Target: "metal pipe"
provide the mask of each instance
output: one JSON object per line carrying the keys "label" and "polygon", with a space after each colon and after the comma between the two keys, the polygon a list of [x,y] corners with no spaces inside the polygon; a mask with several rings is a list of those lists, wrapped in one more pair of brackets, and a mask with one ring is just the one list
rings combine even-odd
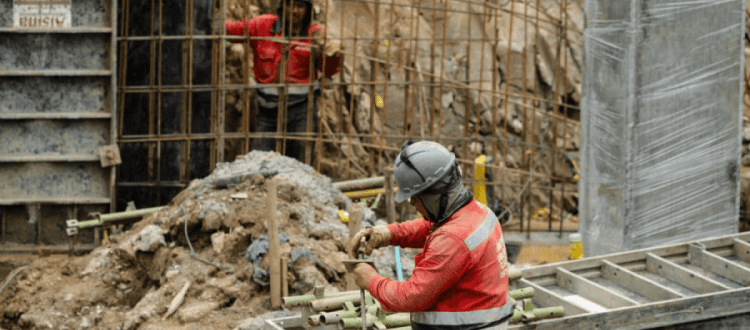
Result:
{"label": "metal pipe", "polygon": [[384,176],[379,176],[377,177],[373,177],[361,179],[350,180],[337,182],[333,183],[334,187],[342,191],[348,191],[369,189],[383,186],[385,181]]}
{"label": "metal pipe", "polygon": [[149,214],[161,210],[167,206],[158,206],[160,207],[155,207],[138,210],[121,212],[116,213],[104,214],[97,214],[98,221],[102,223],[111,222],[115,222],[132,219],[139,218]]}
{"label": "metal pipe", "polygon": [[531,287],[527,287],[525,288],[518,289],[516,290],[512,290],[508,292],[508,296],[516,300],[531,298],[535,295],[535,290]]}
{"label": "metal pipe", "polygon": [[[356,311],[340,311],[336,312],[330,312],[322,313],[318,315],[321,324],[327,325],[330,324],[335,324],[339,323],[341,319],[348,318],[355,318],[359,316],[359,313]],[[373,315],[377,310],[378,306],[371,306],[367,308],[367,313]]]}
{"label": "metal pipe", "polygon": [[[283,297],[282,302],[285,307],[297,307],[307,305],[316,300],[315,295],[300,295],[302,296]],[[348,296],[356,296],[360,293],[357,291],[345,291],[347,292],[324,293],[324,299]]]}
{"label": "metal pipe", "polygon": [[[396,313],[380,318],[370,314],[365,315],[367,318],[365,326],[370,327],[374,325],[377,322],[381,323],[387,327],[394,327],[405,326],[410,324],[410,313]],[[339,323],[340,327],[346,329],[360,328],[363,324],[361,318],[355,317],[353,318],[346,318],[342,319]]]}
{"label": "metal pipe", "polygon": [[[370,189],[358,191],[344,192],[343,194],[351,199],[360,199],[364,198],[375,197],[381,194],[385,194],[385,188],[380,188],[376,189]],[[396,187],[394,187],[394,192],[395,192],[399,189]]]}
{"label": "metal pipe", "polygon": [[[317,300],[313,301],[309,303],[310,308],[315,311],[327,311],[339,309],[343,308],[346,302],[350,302],[356,306],[361,303],[361,298],[358,291],[356,295],[351,295],[340,297],[329,298]],[[365,298],[367,303],[371,305],[375,304],[374,300],[371,295],[367,293]]]}
{"label": "metal pipe", "polygon": [[534,309],[534,311],[524,312],[516,308],[512,317],[510,318],[509,323],[517,323],[523,321],[528,321],[564,317],[565,315],[563,307],[559,306],[553,307]]}

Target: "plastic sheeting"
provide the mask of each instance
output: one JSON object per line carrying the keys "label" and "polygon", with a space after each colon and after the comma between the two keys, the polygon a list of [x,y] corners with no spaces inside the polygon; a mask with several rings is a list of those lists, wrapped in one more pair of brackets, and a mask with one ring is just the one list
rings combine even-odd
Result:
{"label": "plastic sheeting", "polygon": [[[267,268],[258,272],[258,268],[262,260],[262,257],[268,252],[270,245],[269,240],[267,235],[262,235],[249,245],[243,255],[246,260],[253,262],[254,271],[253,280],[261,286],[268,286],[269,284],[261,280],[269,275]],[[290,240],[288,236],[283,233],[279,233],[278,238],[279,244],[284,244]]]}
{"label": "plastic sheeting", "polygon": [[668,0],[585,0],[586,26],[584,41],[586,63],[583,82],[581,176],[579,187],[581,220],[580,225],[586,256],[592,256],[734,233],[737,231],[739,206],[739,177],[741,150],[741,106],[744,58],[745,0],[682,1]]}

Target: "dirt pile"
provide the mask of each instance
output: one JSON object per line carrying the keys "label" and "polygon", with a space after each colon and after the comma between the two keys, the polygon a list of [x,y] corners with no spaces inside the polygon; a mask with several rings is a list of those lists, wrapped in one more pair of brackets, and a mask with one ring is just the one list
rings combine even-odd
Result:
{"label": "dirt pile", "polygon": [[[349,209],[353,204],[332,185],[330,179],[315,172],[312,168],[289,158],[266,152],[252,152],[232,163],[220,164],[211,175],[201,180],[195,180],[163,209],[147,216],[127,231],[111,237],[110,243],[82,257],[49,257],[36,260],[20,272],[0,294],[0,329],[206,329],[233,328],[270,310],[266,223],[268,216],[266,188],[271,181],[277,185],[277,214],[281,256],[289,260],[287,282],[290,296],[308,293],[317,285],[323,285],[331,292],[345,289],[345,268],[341,260],[346,259],[345,246],[348,230],[338,219],[337,209]],[[185,287],[184,301],[178,305],[172,301]],[[414,254],[408,251],[403,257],[410,259]],[[382,257],[393,259],[393,252]]]}

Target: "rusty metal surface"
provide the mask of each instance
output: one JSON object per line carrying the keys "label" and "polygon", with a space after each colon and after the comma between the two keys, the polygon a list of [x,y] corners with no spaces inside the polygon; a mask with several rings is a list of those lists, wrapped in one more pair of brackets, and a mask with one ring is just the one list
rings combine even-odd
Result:
{"label": "rusty metal surface", "polygon": [[11,27],[13,24],[13,0],[0,0],[0,27]]}
{"label": "rusty metal surface", "polygon": [[7,70],[38,70],[42,69],[63,70],[83,69],[88,70],[109,70],[109,50],[108,46],[110,35],[104,34],[30,34],[7,34],[0,38],[0,72]]}
{"label": "rusty metal surface", "polygon": [[12,79],[0,79],[0,114],[13,113],[47,113],[70,112],[110,112],[110,104],[106,101],[109,96],[107,78],[77,77],[55,77],[51,78],[41,77],[16,77]]}
{"label": "rusty metal surface", "polygon": [[4,196],[0,200],[9,198],[34,200],[38,199],[71,198],[94,198],[109,197],[108,183],[104,180],[110,169],[103,169],[97,161],[90,163],[4,163],[0,164],[0,196]]}
{"label": "rusty metal surface", "polygon": [[6,156],[41,155],[45,154],[58,155],[99,155],[99,148],[105,145],[108,140],[108,123],[103,120],[84,120],[80,121],[62,120],[31,120],[9,121],[0,121],[0,141],[4,141],[0,146],[0,159]]}

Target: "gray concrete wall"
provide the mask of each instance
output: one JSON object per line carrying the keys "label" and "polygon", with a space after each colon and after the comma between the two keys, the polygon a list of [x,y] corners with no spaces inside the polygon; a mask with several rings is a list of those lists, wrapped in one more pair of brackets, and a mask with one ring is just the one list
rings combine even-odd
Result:
{"label": "gray concrete wall", "polygon": [[733,233],[737,232],[739,205],[739,175],[741,151],[740,127],[744,56],[744,0],[703,1],[643,0],[586,0],[585,65],[583,80],[581,178],[579,186],[581,226],[586,256],[591,256]]}

